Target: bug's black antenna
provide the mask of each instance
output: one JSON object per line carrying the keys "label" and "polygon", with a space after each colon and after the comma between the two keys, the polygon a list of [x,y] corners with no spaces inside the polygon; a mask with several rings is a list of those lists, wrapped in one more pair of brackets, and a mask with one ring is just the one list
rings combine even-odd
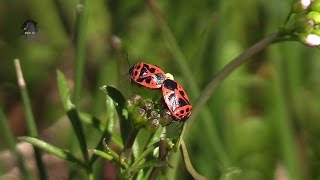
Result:
{"label": "bug's black antenna", "polygon": [[126,57],[128,58],[126,58],[128,66],[129,66],[130,69],[131,66],[129,60],[129,56],[127,51],[126,53]]}

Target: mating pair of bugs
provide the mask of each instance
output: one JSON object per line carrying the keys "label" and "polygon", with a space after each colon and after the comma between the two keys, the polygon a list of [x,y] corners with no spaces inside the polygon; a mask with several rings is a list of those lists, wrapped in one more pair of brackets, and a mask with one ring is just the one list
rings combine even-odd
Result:
{"label": "mating pair of bugs", "polygon": [[175,120],[181,122],[185,122],[189,117],[191,115],[192,107],[190,104],[189,99],[186,93],[180,84],[173,80],[167,78],[165,72],[157,66],[141,62],[131,67],[129,71],[130,76],[132,81],[142,86],[152,89],[159,89],[161,88],[164,100],[164,101]]}

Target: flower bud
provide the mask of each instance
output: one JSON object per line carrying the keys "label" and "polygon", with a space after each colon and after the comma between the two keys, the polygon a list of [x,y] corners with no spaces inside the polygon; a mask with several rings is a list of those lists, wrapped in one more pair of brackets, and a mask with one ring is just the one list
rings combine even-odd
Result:
{"label": "flower bud", "polygon": [[320,24],[320,12],[313,11],[309,12],[306,16],[307,18],[312,19],[315,23],[316,24]]}
{"label": "flower bud", "polygon": [[320,28],[313,30],[312,33],[317,35],[320,36]]}
{"label": "flower bud", "polygon": [[152,112],[151,110],[150,117],[153,118],[159,118],[160,116],[160,115],[157,111],[153,110]]}
{"label": "flower bud", "polygon": [[141,102],[141,106],[147,111],[152,111],[154,109],[154,105],[152,101],[153,100],[148,99],[143,100]]}
{"label": "flower bud", "polygon": [[132,113],[135,107],[135,106],[132,100],[128,99],[126,102],[126,105],[125,105],[128,112],[131,113]]}
{"label": "flower bud", "polygon": [[320,36],[316,34],[304,34],[300,36],[301,41],[306,45],[309,46],[319,46],[320,44]]}
{"label": "flower bud", "polygon": [[313,29],[315,24],[314,20],[306,18],[307,17],[302,17],[298,19],[297,19],[294,25],[295,29],[295,32],[304,33],[310,33]]}
{"label": "flower bud", "polygon": [[168,73],[166,73],[166,78],[172,80],[174,80],[174,78],[172,74]]}
{"label": "flower bud", "polygon": [[146,129],[152,132],[156,132],[156,131],[158,128],[160,124],[159,121],[159,119],[155,118],[150,120],[149,120],[147,124]]}
{"label": "flower bud", "polygon": [[293,2],[292,8],[292,12],[297,13],[303,12],[304,10],[308,9],[311,3],[311,0],[297,0]]}
{"label": "flower bud", "polygon": [[139,107],[135,107],[134,112],[133,110],[132,117],[133,123],[136,128],[140,128],[142,126],[147,122],[146,111],[143,109]]}
{"label": "flower bud", "polygon": [[312,2],[310,8],[313,12],[314,11],[320,12],[320,0],[315,0],[313,1]]}
{"label": "flower bud", "polygon": [[141,96],[139,95],[135,95],[133,98],[133,102],[135,105],[139,105],[141,101]]}
{"label": "flower bud", "polygon": [[161,111],[161,114],[160,123],[162,126],[166,126],[168,125],[172,122],[173,118],[170,111],[167,109],[163,109],[165,110]]}

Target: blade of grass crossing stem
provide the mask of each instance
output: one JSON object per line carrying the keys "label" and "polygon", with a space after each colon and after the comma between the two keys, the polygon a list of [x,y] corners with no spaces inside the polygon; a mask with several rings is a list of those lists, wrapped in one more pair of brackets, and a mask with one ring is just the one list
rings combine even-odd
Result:
{"label": "blade of grass crossing stem", "polygon": [[[29,97],[26,85],[21,68],[20,63],[21,62],[17,59],[14,60],[16,70],[18,83],[20,90],[24,106],[24,108],[26,116],[28,132],[32,137],[37,137],[38,135],[36,125],[33,114]],[[42,160],[41,153],[41,152],[38,148],[34,146],[34,150],[36,162],[39,173],[39,178],[42,179],[47,179],[46,173],[45,170],[45,166]]]}
{"label": "blade of grass crossing stem", "polygon": [[3,112],[2,108],[0,106],[0,129],[3,135],[3,137],[11,152],[12,152],[15,154],[17,161],[17,163],[19,167],[23,177],[27,180],[31,180],[32,178],[30,173],[26,167],[23,161],[22,156],[16,147],[16,141],[14,136],[11,130]]}
{"label": "blade of grass crossing stem", "polygon": [[76,110],[75,105],[71,103],[70,96],[70,91],[65,77],[62,72],[61,73],[58,69],[57,74],[57,76],[59,92],[64,108],[75,132],[77,139],[79,143],[82,154],[84,159],[87,166],[87,170],[88,178],[91,179],[93,178],[92,168],[90,164],[86,141],[83,128],[81,122],[78,111]]}
{"label": "blade of grass crossing stem", "polygon": [[76,5],[76,15],[77,13],[76,20],[76,32],[75,36],[76,41],[75,46],[76,44],[75,66],[74,75],[75,81],[74,79],[75,87],[74,98],[73,98],[75,105],[79,105],[79,101],[81,94],[82,87],[84,74],[86,45],[85,47],[86,40],[87,18],[88,11],[88,7],[86,5],[86,0],[81,0],[81,3]]}

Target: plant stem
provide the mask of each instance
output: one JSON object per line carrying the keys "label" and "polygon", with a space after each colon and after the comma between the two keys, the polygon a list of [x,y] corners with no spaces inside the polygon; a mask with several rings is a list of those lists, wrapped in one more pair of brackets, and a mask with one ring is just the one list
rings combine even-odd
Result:
{"label": "plant stem", "polygon": [[180,151],[183,157],[183,158],[185,165],[185,166],[187,170],[194,179],[199,180],[203,180],[207,179],[207,178],[201,175],[194,169],[190,160],[186,146],[184,141],[182,140],[181,139]]}
{"label": "plant stem", "polygon": [[158,143],[157,143],[153,145],[148,147],[148,148],[145,149],[143,153],[141,153],[141,154],[135,161],[131,166],[131,169],[135,169],[140,163],[144,158],[154,151],[154,150],[158,145]]}
{"label": "plant stem", "polygon": [[107,152],[106,153],[113,157],[116,161],[117,162],[121,165],[123,166],[123,168],[127,169],[129,167],[127,163],[126,162],[121,160],[119,155],[114,151],[107,145],[106,139],[103,139],[103,143],[104,147]]}
{"label": "plant stem", "polygon": [[[158,160],[163,161],[164,161],[168,153],[166,146],[165,141],[161,139],[160,141],[159,148],[159,155]],[[159,173],[160,173],[161,167],[155,167],[152,171],[148,179],[151,180],[155,180]]]}
{"label": "plant stem", "polygon": [[[31,137],[38,137],[38,133],[31,106],[30,100],[23,75],[20,64],[20,61],[17,59],[15,59],[14,62],[16,70],[18,83],[23,101],[24,106],[25,110],[27,124],[28,132]],[[45,170],[45,166],[42,160],[40,148],[39,150],[37,147],[33,146],[35,155],[36,163],[38,168],[39,174],[39,178],[43,180],[47,179],[47,176]]]}
{"label": "plant stem", "polygon": [[121,153],[120,161],[122,162],[127,160],[131,152],[132,147],[137,136],[139,131],[139,129],[133,128],[130,132],[126,141],[125,144],[123,151],[122,155]]}
{"label": "plant stem", "polygon": [[87,16],[88,8],[86,5],[86,0],[81,0],[81,3],[76,5],[76,15],[77,13],[76,22],[76,32],[75,36],[76,44],[75,42],[76,47],[75,52],[75,61],[74,80],[75,88],[74,92],[74,96],[73,100],[75,105],[78,106],[79,104],[83,82],[84,70],[86,50],[86,45],[85,47],[86,39],[87,20]]}
{"label": "plant stem", "polygon": [[198,99],[197,102],[194,107],[192,114],[192,116],[188,122],[187,129],[189,129],[190,128],[193,121],[205,104],[212,95],[215,90],[226,77],[227,77],[236,69],[241,65],[249,60],[249,58],[256,54],[268,46],[277,41],[281,38],[278,32],[271,34],[262,40],[258,42],[249,48],[233,60],[217,73],[217,74],[205,88]]}

